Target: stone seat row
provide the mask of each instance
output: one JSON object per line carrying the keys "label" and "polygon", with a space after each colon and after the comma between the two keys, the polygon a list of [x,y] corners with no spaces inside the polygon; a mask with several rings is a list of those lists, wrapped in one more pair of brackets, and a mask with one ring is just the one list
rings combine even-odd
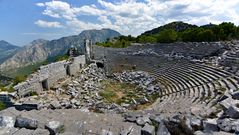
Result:
{"label": "stone seat row", "polygon": [[150,69],[153,76],[154,75],[158,78],[161,83],[163,87],[163,90],[161,94],[163,96],[163,100],[158,107],[166,109],[172,102],[177,102],[177,103],[181,102],[181,107],[186,109],[185,104],[189,106],[194,103],[196,104],[200,103],[205,105],[212,106],[220,95],[219,96],[218,92],[232,89],[235,90],[238,88],[238,77],[233,75],[229,72],[214,68],[207,65],[191,64],[182,64],[175,67],[170,67],[170,69],[163,73],[157,71],[159,70],[155,67]]}

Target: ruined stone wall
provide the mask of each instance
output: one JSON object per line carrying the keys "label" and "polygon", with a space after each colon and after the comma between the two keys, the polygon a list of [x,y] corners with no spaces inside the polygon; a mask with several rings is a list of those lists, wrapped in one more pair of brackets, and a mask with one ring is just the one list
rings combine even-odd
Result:
{"label": "ruined stone wall", "polygon": [[79,69],[81,69],[85,66],[86,62],[86,60],[85,55],[83,55],[73,58],[73,60],[71,64],[69,64],[68,69],[69,75],[74,75],[78,72],[81,70]]}
{"label": "ruined stone wall", "polygon": [[53,84],[57,82],[59,80],[64,78],[68,75],[73,75],[82,68],[85,64],[85,57],[84,55],[80,55],[82,56],[74,57],[72,62],[68,61],[61,61],[53,63],[43,66],[41,66],[39,70],[35,73],[30,75],[28,79],[24,82],[17,84],[19,85],[14,86],[15,91],[16,90],[19,97],[25,96],[31,92],[35,92],[39,93],[44,89],[48,89],[53,86]]}
{"label": "ruined stone wall", "polygon": [[48,90],[50,86],[51,86],[60,79],[63,78],[65,78],[67,75],[66,69],[67,67],[67,61],[62,61],[54,63],[44,66],[41,66],[39,72],[39,78],[40,76],[39,80],[40,82],[45,81],[47,81],[48,88]]}

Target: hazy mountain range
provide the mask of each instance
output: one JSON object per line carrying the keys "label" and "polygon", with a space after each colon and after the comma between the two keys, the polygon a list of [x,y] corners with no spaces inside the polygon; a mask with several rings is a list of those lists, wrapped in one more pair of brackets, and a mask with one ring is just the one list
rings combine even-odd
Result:
{"label": "hazy mountain range", "polygon": [[[84,39],[90,39],[94,42],[101,42],[105,41],[109,38],[117,37],[121,35],[119,32],[109,29],[104,29],[100,30],[87,30],[82,32],[78,35],[63,37],[59,39],[48,41],[49,40],[40,39],[32,41],[30,44],[25,46],[21,48],[12,45],[8,43],[3,41],[2,45],[1,43],[0,45],[0,49],[2,53],[3,51],[5,55],[0,54],[0,58],[1,62],[0,69],[3,70],[8,70],[17,68],[25,66],[39,62],[46,60],[47,58],[54,57],[60,55],[64,55],[71,46],[78,46],[79,48],[83,45],[84,41]],[[6,50],[1,50],[2,48]]]}
{"label": "hazy mountain range", "polygon": [[15,45],[13,45],[3,40],[1,40],[0,43],[0,63],[1,63],[10,57],[19,49],[21,48]]}

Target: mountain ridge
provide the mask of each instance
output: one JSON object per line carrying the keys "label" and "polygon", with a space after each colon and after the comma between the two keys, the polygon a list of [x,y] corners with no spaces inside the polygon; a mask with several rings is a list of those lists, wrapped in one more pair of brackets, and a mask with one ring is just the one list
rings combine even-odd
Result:
{"label": "mountain ridge", "polygon": [[4,61],[13,55],[16,51],[20,49],[21,47],[14,45],[4,40],[0,40],[0,53],[1,51],[0,56],[0,63]]}
{"label": "mountain ridge", "polygon": [[71,46],[75,46],[81,49],[81,45],[84,43],[84,39],[90,39],[94,42],[101,42],[105,41],[109,38],[113,38],[122,35],[118,32],[110,29],[104,29],[100,30],[87,30],[83,31],[79,34],[60,38],[59,39],[55,39],[50,41],[42,39],[38,39],[33,41],[29,44],[23,47],[18,51],[11,57],[5,61],[0,65],[0,69],[5,71],[11,69],[18,68],[32,64],[43,61],[50,57],[54,57],[60,55],[64,55]]}

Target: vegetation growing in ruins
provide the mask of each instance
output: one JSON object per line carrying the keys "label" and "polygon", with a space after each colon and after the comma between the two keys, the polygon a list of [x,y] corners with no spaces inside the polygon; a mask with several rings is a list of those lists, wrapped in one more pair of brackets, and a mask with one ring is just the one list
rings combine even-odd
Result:
{"label": "vegetation growing in ruins", "polygon": [[97,43],[97,45],[107,47],[115,47],[120,48],[129,46],[130,44],[135,42],[140,43],[170,43],[179,41],[190,42],[201,42],[208,41],[206,42],[219,41],[223,41],[228,40],[239,39],[239,27],[236,26],[232,23],[228,22],[224,22],[218,25],[210,24],[198,27],[198,26],[185,23],[181,22],[173,22],[157,28],[150,31],[148,31],[136,37],[128,36],[122,36],[115,38],[112,40],[108,40],[105,42],[101,43]]}
{"label": "vegetation growing in ruins", "polygon": [[0,89],[1,91],[5,91],[9,93],[10,93],[15,91],[13,87],[12,86],[6,87],[1,86]]}
{"label": "vegetation growing in ruins", "polygon": [[125,36],[122,36],[115,38],[111,40],[108,39],[106,42],[102,42],[102,43],[97,42],[96,45],[106,47],[121,48],[123,48],[129,46],[131,42],[130,39]]}
{"label": "vegetation growing in ruins", "polygon": [[6,105],[1,101],[0,102],[0,111],[6,109]]}
{"label": "vegetation growing in ruins", "polygon": [[32,90],[29,94],[29,96],[37,96],[39,94],[37,92],[33,91]]}
{"label": "vegetation growing in ruins", "polygon": [[[159,96],[158,92],[154,94],[148,95],[142,92],[142,89],[139,88],[133,84],[126,83],[122,83],[117,81],[103,81],[102,83],[104,90],[99,92],[99,95],[102,96],[105,101],[106,102],[111,103],[115,103],[119,105],[120,105],[123,103],[131,105],[136,103],[132,103],[135,101],[137,102],[137,105],[131,107],[131,109],[140,110],[138,109],[143,109],[147,107],[153,103]],[[147,98],[148,101],[139,103],[143,98]]]}

